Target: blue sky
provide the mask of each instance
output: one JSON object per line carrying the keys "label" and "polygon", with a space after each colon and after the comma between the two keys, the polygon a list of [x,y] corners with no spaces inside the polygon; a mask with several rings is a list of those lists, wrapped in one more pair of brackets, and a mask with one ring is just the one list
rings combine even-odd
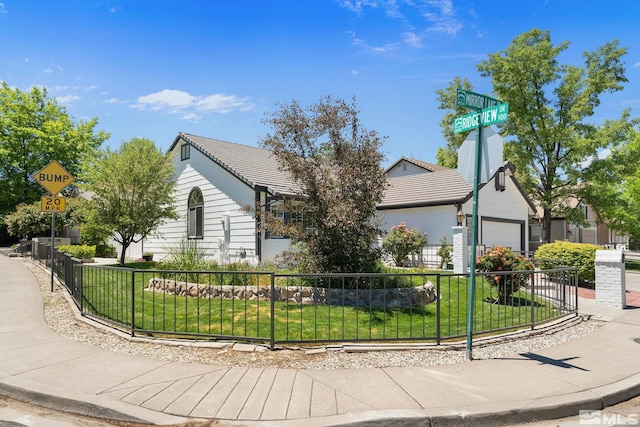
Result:
{"label": "blue sky", "polygon": [[254,146],[271,130],[263,122],[266,113],[278,110],[276,103],[297,100],[304,106],[317,102],[324,94],[347,99],[356,96],[363,126],[388,137],[383,147],[387,165],[404,155],[435,163],[437,147],[445,145],[439,125],[443,112],[437,108],[435,90],[446,87],[455,76],[467,77],[481,93],[491,94],[490,81],[477,73],[477,64],[490,54],[506,48],[516,36],[535,27],[550,30],[554,43],[572,42],[560,61],[581,66],[581,52],[594,49],[615,38],[630,50],[625,58],[629,82],[623,92],[604,96],[593,122],[619,117],[621,110],[631,106],[633,115],[640,115],[640,2],[635,0],[598,1],[548,0],[281,0],[210,0],[173,2],[158,0],[0,0],[0,80],[25,92],[34,86],[45,86],[75,120],[99,119],[99,128],[112,134],[106,145],[116,149],[122,141],[138,136],[148,137],[166,150],[180,131]]}

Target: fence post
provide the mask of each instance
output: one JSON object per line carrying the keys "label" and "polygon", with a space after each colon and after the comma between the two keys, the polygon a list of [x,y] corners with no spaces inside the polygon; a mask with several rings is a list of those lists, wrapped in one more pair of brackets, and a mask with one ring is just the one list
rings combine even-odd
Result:
{"label": "fence post", "polygon": [[272,271],[270,274],[271,279],[270,290],[270,349],[273,350],[275,349],[275,318],[274,320],[275,312],[275,275]]}
{"label": "fence post", "polygon": [[441,313],[440,311],[441,307],[440,303],[441,299],[441,275],[437,273],[436,280],[436,345],[441,345]]}
{"label": "fence post", "polygon": [[135,273],[136,269],[132,269],[131,272],[131,337],[135,336]]}
{"label": "fence post", "polygon": [[84,311],[83,290],[83,283],[84,267],[82,263],[79,263],[77,267],[78,267],[79,273],[77,278],[78,294],[78,302],[80,310],[81,313],[85,312]]}
{"label": "fence post", "polygon": [[535,288],[536,276],[535,271],[534,271],[531,276],[530,296],[531,314],[531,329],[532,331],[535,327]]}
{"label": "fence post", "polygon": [[575,302],[575,307],[576,315],[578,312],[578,302],[579,300],[578,295],[579,277],[579,273],[577,268],[574,268],[572,274],[574,286]]}

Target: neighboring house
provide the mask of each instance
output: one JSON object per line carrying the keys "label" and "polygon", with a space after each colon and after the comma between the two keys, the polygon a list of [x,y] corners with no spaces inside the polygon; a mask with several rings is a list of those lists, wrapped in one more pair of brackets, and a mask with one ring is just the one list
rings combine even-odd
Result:
{"label": "neighboring house", "polygon": [[[226,262],[245,260],[252,263],[271,260],[281,252],[290,248],[290,240],[279,236],[268,236],[261,228],[260,219],[247,206],[268,206],[272,213],[277,211],[277,199],[295,197],[298,188],[286,173],[279,170],[276,159],[269,150],[181,133],[175,139],[169,150],[173,155],[177,178],[176,207],[181,218],[165,222],[154,235],[145,240],[141,246],[131,248],[131,253],[152,252],[160,260],[187,242],[194,242],[211,258]],[[377,208],[386,230],[403,221],[411,228],[416,228],[426,233],[430,243],[439,243],[442,237],[452,240],[452,226],[456,226],[456,215],[460,208],[467,216],[470,228],[472,209],[472,186],[455,170],[402,157],[388,169],[389,187],[383,202]],[[487,246],[502,245],[521,251],[528,250],[528,219],[534,210],[513,177],[513,165],[506,163],[490,182],[481,186],[479,201],[479,244]],[[497,188],[495,182],[500,176],[503,180]],[[287,216],[288,220],[304,220],[296,217]]]}
{"label": "neighboring house", "polygon": [[[387,169],[389,180],[389,187],[383,201],[377,206],[386,231],[403,221],[410,228],[414,228],[426,233],[429,244],[438,244],[442,237],[446,237],[448,241],[452,242],[452,227],[457,225],[457,213],[461,210],[465,214],[467,226],[470,232],[473,209],[473,183],[468,182],[457,170],[402,157]],[[498,246],[510,247],[515,251],[528,251],[528,226],[529,218],[534,212],[534,207],[514,177],[514,169],[511,163],[505,162],[487,183],[479,185],[478,208],[478,245],[487,247]]]}
{"label": "neighboring house", "polygon": [[[629,236],[619,234],[613,230],[609,229],[592,207],[574,199],[571,203],[573,209],[583,209],[586,225],[579,225],[571,224],[567,219],[558,217],[552,218],[551,223],[550,241],[568,241],[578,243],[587,243],[611,247],[616,247],[623,246],[628,248],[629,242]],[[542,218],[543,214],[542,209],[538,207],[536,211],[536,218],[531,219],[530,227],[530,247],[533,252],[542,244],[542,224],[537,218]]]}

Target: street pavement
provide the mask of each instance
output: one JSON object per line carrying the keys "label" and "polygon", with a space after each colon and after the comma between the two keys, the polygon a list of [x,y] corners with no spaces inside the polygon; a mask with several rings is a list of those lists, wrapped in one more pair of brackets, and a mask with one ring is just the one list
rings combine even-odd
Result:
{"label": "street pavement", "polygon": [[[640,292],[632,291],[627,294],[627,310],[600,306],[588,295],[580,295],[580,312],[608,320],[603,326],[582,337],[551,348],[494,359],[430,367],[345,369],[282,369],[178,363],[116,353],[65,339],[48,328],[44,321],[42,296],[35,278],[22,261],[0,255],[1,288],[0,309],[0,394],[55,409],[112,420],[163,425],[184,423],[191,420],[216,419],[224,425],[268,426],[327,426],[338,425],[367,426],[422,425],[506,425],[576,415],[581,410],[601,409],[640,395],[640,308]],[[640,275],[628,272],[626,279],[628,290],[640,289]]]}

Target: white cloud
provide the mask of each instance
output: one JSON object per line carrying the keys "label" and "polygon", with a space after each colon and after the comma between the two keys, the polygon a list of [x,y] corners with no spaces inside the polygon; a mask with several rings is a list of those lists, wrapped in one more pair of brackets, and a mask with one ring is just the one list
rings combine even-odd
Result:
{"label": "white cloud", "polygon": [[[367,8],[383,8],[386,16],[400,22],[405,29],[398,34],[404,45],[414,48],[422,48],[424,36],[431,33],[450,35],[455,35],[464,27],[456,15],[452,0],[339,0],[340,6],[362,17]],[[391,49],[395,49],[399,46],[399,42],[389,42],[377,47],[369,45],[364,39],[352,38],[353,45],[361,47],[376,53],[384,52]]]}
{"label": "white cloud", "polygon": [[426,28],[426,31],[454,35],[462,28],[462,24],[457,20],[451,0],[428,0],[424,3],[428,6],[428,11],[424,12],[423,15],[432,25]]}
{"label": "white cloud", "polygon": [[381,54],[396,50],[398,47],[397,43],[389,43],[379,46],[368,45],[365,40],[358,38],[354,32],[351,32],[350,35],[351,35],[352,43],[355,46],[376,54]]}
{"label": "white cloud", "polygon": [[105,103],[112,104],[124,103],[125,101],[119,99],[119,98],[111,97],[113,98],[109,98],[101,102]]}
{"label": "white cloud", "polygon": [[182,114],[181,119],[192,122],[197,122],[202,118],[200,115],[193,113],[187,113],[183,115]]}
{"label": "white cloud", "polygon": [[5,7],[4,3],[0,3],[0,14],[6,14],[7,12],[7,11]]}
{"label": "white cloud", "polygon": [[245,102],[234,95],[214,94],[206,97],[198,101],[197,105],[200,110],[217,112],[222,113],[227,113],[237,109],[242,110],[246,106]]}
{"label": "white cloud", "polygon": [[64,104],[70,104],[70,103],[78,100],[82,98],[80,96],[72,95],[67,95],[65,96],[56,97],[56,99],[59,103]]}
{"label": "white cloud", "polygon": [[409,45],[416,48],[421,48],[422,46],[422,39],[413,32],[404,32],[403,35],[404,42]]}
{"label": "white cloud", "polygon": [[64,70],[61,66],[50,66],[43,70],[44,73],[48,74],[52,73],[57,70],[58,71],[63,74]]}
{"label": "white cloud", "polygon": [[190,105],[194,102],[195,98],[186,92],[166,89],[165,90],[147,95],[138,98],[136,107],[142,109],[151,108],[149,109],[158,110],[170,107],[177,108],[186,107]]}
{"label": "white cloud", "polygon": [[248,111],[254,108],[254,104],[250,102],[247,98],[240,98],[235,95],[231,95],[219,93],[205,96],[194,96],[186,92],[178,90],[164,89],[162,91],[142,96],[137,99],[136,103],[131,105],[132,108],[143,110],[162,111],[171,114],[176,114],[185,120],[194,121],[201,120],[201,115],[197,112],[220,113],[228,113],[234,111]]}
{"label": "white cloud", "polygon": [[341,7],[345,8],[355,13],[361,13],[364,5],[366,6],[374,8],[378,7],[378,1],[372,0],[341,0],[339,2]]}
{"label": "white cloud", "polygon": [[634,65],[634,67],[640,67],[640,62],[636,62]]}

